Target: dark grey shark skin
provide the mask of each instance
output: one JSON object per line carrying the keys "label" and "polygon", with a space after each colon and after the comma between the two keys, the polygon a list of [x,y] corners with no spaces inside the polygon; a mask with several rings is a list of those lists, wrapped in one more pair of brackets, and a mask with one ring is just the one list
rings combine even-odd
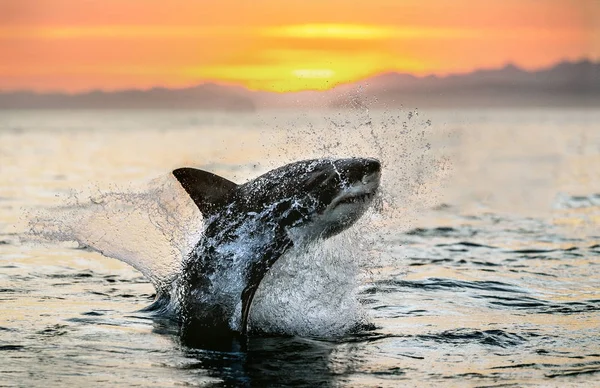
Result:
{"label": "dark grey shark skin", "polygon": [[300,161],[277,168],[244,184],[239,185],[206,171],[189,168],[175,169],[173,174],[196,204],[204,217],[205,227],[203,236],[184,262],[177,293],[183,339],[201,336],[222,337],[247,334],[249,313],[256,290],[267,272],[280,257],[294,245],[307,243],[332,236],[351,226],[367,209],[379,186],[381,165],[378,160],[370,158],[350,158],[346,159],[317,159]]}

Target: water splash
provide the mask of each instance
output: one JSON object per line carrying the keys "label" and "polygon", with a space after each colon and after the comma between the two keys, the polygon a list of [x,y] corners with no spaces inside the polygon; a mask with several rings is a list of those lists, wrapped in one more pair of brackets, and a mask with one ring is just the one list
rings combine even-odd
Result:
{"label": "water splash", "polygon": [[360,235],[359,228],[349,230],[322,242],[293,250],[280,259],[264,278],[256,294],[250,319],[250,326],[266,332],[331,338],[343,335],[368,321],[368,317],[356,297],[360,284],[360,269],[365,257],[355,244],[356,238]]}
{"label": "water splash", "polygon": [[120,260],[133,266],[151,281],[159,291],[168,288],[172,279],[178,274],[182,260],[190,251],[202,233],[202,217],[183,189],[170,174],[155,179],[146,185],[125,191],[116,191],[102,192],[92,195],[81,193],[72,195],[67,205],[43,211],[33,216],[30,221],[30,234],[41,241],[76,241],[80,246]]}
{"label": "water splash", "polygon": [[415,110],[394,109],[372,110],[368,107],[376,102],[366,96],[360,90],[347,96],[348,105],[345,110],[324,111],[321,115],[313,114],[302,114],[285,116],[282,123],[278,122],[274,127],[283,133],[279,146],[267,152],[269,159],[280,160],[283,153],[285,162],[306,158],[333,157],[338,158],[355,156],[364,157],[368,156],[378,158],[382,163],[381,205],[383,211],[381,221],[403,229],[409,228],[411,223],[422,210],[431,208],[441,203],[440,194],[450,175],[452,167],[450,150],[445,147],[452,132],[442,123],[434,124],[427,115]]}

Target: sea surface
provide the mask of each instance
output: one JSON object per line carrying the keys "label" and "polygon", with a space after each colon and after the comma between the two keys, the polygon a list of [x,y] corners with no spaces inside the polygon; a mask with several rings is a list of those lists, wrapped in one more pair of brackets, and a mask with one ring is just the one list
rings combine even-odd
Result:
{"label": "sea surface", "polygon": [[[375,387],[421,386],[476,387],[600,387],[600,111],[571,109],[416,110],[396,109],[373,111],[359,107],[342,111],[230,113],[183,111],[0,111],[0,387],[306,386]],[[241,183],[283,164],[308,157],[377,156],[383,162],[382,190],[373,208],[357,226],[297,259],[281,265],[259,289],[254,325],[274,325],[278,334],[255,336],[227,351],[191,348],[180,343],[176,328],[138,313],[153,300],[154,289],[140,273],[124,263],[88,249],[92,247],[114,256],[145,260],[166,260],[195,239],[194,208],[169,185],[169,170],[193,165]],[[344,332],[345,322],[358,316],[367,323],[360,332]],[[168,198],[180,205],[164,206]]]}

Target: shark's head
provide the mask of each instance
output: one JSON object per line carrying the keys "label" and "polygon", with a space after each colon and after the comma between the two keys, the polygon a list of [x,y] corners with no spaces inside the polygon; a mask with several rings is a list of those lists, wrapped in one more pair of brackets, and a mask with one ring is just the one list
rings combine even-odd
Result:
{"label": "shark's head", "polygon": [[281,221],[294,234],[312,238],[328,238],[346,229],[359,219],[369,206],[379,186],[381,170],[380,161],[372,158],[348,158],[346,159],[317,159],[301,161],[284,166],[268,173],[248,183],[245,198],[252,198],[253,203],[259,203],[265,208],[270,206],[277,208],[271,211],[274,216],[279,215]]}
{"label": "shark's head", "polygon": [[310,236],[317,234],[322,238],[327,238],[341,232],[356,222],[363,214],[371,203],[379,187],[381,166],[379,160],[368,158],[349,158],[351,159],[319,160],[316,164],[315,169],[307,174],[306,184],[308,209],[314,206],[315,213],[301,229]]}

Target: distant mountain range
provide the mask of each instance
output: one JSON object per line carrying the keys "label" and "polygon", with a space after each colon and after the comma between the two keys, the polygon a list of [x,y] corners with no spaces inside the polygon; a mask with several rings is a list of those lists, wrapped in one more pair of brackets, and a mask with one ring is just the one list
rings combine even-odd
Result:
{"label": "distant mountain range", "polygon": [[148,90],[130,90],[111,92],[94,91],[78,94],[19,92],[0,92],[0,109],[192,109],[249,111],[266,108],[350,108],[365,105],[371,107],[393,107],[402,105],[409,107],[474,107],[569,106],[600,107],[600,62],[584,60],[576,62],[562,62],[552,67],[536,71],[527,71],[510,64],[500,69],[480,70],[465,74],[458,74],[442,77],[433,75],[422,77],[399,73],[387,73],[354,83],[341,85],[327,91],[308,91],[289,93],[277,93],[250,91],[241,87],[208,83],[188,88],[178,89],[155,88]]}
{"label": "distant mountain range", "polygon": [[0,109],[201,109],[254,110],[256,106],[251,97],[252,93],[242,87],[226,86],[211,84],[203,84],[198,86],[180,89],[155,88],[147,90],[129,90],[110,92],[98,91],[76,94],[48,93],[37,93],[26,91],[0,93]]}

